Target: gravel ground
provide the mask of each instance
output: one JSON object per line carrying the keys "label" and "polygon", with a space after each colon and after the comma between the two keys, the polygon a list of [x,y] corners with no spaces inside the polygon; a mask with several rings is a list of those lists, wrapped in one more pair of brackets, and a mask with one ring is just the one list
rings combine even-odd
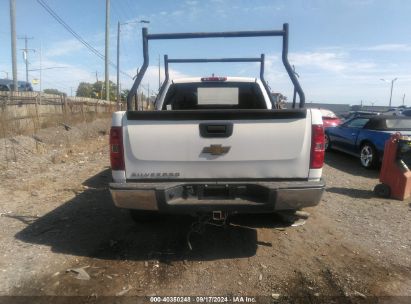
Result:
{"label": "gravel ground", "polygon": [[[134,296],[149,295],[264,296],[258,300],[269,302],[332,303],[411,303],[411,202],[375,198],[371,190],[378,182],[378,172],[362,169],[355,158],[335,152],[327,153],[324,171],[327,187],[322,202],[316,207],[306,209],[311,215],[304,225],[294,227],[276,215],[232,217],[229,227],[206,226],[202,233],[192,233],[190,238],[193,250],[188,249],[187,236],[194,219],[183,217],[167,217],[157,222],[135,224],[126,211],[113,207],[107,187],[110,177],[107,148],[109,121],[103,119],[84,125],[77,125],[66,131],[63,126],[42,130],[33,137],[21,136],[10,139],[0,139],[0,255],[0,304],[29,298],[5,296],[85,296],[77,298],[67,298],[73,303],[127,302],[136,303]],[[37,301],[51,302],[61,298],[36,297]]]}

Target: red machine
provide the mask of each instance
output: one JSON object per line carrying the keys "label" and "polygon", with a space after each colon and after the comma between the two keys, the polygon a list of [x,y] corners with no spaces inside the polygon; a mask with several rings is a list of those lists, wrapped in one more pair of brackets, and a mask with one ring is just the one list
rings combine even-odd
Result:
{"label": "red machine", "polygon": [[374,189],[375,195],[382,197],[389,197],[401,200],[407,199],[411,194],[411,172],[407,164],[411,158],[411,139],[403,136],[399,133],[395,133],[388,139],[385,144],[383,160],[380,175],[380,180],[381,184],[378,184]]}

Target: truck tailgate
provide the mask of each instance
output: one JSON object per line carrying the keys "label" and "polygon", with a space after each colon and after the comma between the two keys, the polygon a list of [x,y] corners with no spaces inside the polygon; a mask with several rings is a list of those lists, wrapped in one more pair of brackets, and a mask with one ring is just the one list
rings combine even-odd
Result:
{"label": "truck tailgate", "polygon": [[[131,112],[124,117],[123,129],[126,178],[130,180],[149,179],[220,179],[224,178],[231,179],[263,179],[268,178],[295,179],[308,177],[310,158],[311,136],[311,110],[298,110],[209,111],[175,111]],[[208,130],[205,136],[201,132],[201,125]],[[232,132],[224,133],[224,128],[232,128]]]}

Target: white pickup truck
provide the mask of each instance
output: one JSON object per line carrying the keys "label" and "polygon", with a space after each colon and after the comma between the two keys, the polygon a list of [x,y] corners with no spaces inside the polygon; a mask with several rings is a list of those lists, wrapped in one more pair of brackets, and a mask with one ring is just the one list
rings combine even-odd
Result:
{"label": "white pickup truck", "polygon": [[[285,65],[300,98],[300,109],[275,109],[263,77],[265,57],[261,56],[261,79],[238,77],[201,77],[170,80],[168,76],[168,62],[250,62],[256,60],[251,58],[208,59],[169,59],[165,56],[166,79],[157,98],[154,111],[132,111],[132,96],[128,100],[128,110],[113,113],[110,137],[110,152],[113,181],[110,185],[110,192],[116,206],[142,212],[212,214],[215,219],[223,218],[232,213],[268,213],[277,211],[294,210],[319,204],[325,185],[321,178],[324,155],[324,134],[320,110],[304,108],[304,95],[286,59]],[[170,35],[188,35],[192,38],[198,38],[195,33],[149,35],[143,28],[144,55],[148,65],[148,39],[172,39]],[[288,28],[285,24],[283,31],[266,31],[262,33],[281,33],[288,39]],[[235,37],[254,36],[255,32],[235,32]],[[231,37],[227,32],[225,36],[212,36],[213,33],[198,33],[210,37]],[[140,82],[145,69],[144,64],[135,84]],[[283,53],[288,50],[288,42],[286,38]]]}

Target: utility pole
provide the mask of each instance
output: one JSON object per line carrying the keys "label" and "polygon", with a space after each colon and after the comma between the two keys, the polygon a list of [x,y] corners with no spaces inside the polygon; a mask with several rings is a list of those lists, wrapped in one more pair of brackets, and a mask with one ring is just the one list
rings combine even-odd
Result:
{"label": "utility pole", "polygon": [[405,104],[405,92],[403,95],[402,102],[403,107]]}
{"label": "utility pole", "polygon": [[117,35],[117,89],[117,110],[121,110],[120,90],[119,70],[120,46],[120,23],[118,20]]}
{"label": "utility pole", "polygon": [[29,64],[28,55],[29,51],[31,51],[35,52],[35,50],[33,49],[29,49],[28,46],[28,40],[34,39],[32,38],[34,37],[27,37],[27,35],[23,36],[25,37],[17,38],[25,41],[25,47],[26,48],[22,49],[26,67],[26,82],[29,82],[28,73],[28,68]]}
{"label": "utility pole", "polygon": [[12,64],[13,84],[13,91],[18,91],[18,79],[17,70],[16,49],[16,32],[15,11],[15,0],[10,0],[10,12],[11,32],[11,42],[12,60]]}
{"label": "utility pole", "polygon": [[109,32],[110,4],[110,0],[106,0],[106,19],[105,38],[105,83],[106,89],[105,87],[106,97],[107,102],[110,98],[109,97],[110,90],[109,85],[109,63],[108,65],[109,57]]}

